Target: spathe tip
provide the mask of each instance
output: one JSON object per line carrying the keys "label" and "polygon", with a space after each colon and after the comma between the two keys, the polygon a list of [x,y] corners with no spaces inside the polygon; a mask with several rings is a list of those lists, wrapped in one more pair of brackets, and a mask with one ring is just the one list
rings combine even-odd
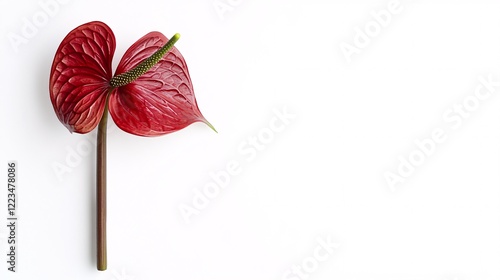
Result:
{"label": "spathe tip", "polygon": [[212,124],[205,119],[206,120],[203,120],[204,123],[211,128],[214,132],[218,133],[218,132]]}

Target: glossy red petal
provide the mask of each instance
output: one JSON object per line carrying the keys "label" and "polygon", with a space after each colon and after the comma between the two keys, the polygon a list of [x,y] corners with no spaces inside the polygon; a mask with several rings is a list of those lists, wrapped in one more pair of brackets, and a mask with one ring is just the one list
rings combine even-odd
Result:
{"label": "glossy red petal", "polygon": [[108,26],[101,22],[89,22],[74,29],[63,39],[55,55],[50,74],[50,98],[56,114],[59,119],[71,132],[88,133],[96,127],[103,115],[107,94],[110,89],[109,82],[112,76],[112,59],[116,46],[114,34]]}
{"label": "glossy red petal", "polygon": [[[154,66],[144,74],[134,81],[124,86],[118,88],[109,96],[109,111],[116,125],[125,131],[135,135],[144,136],[158,136],[179,130],[197,121],[207,122],[199,110],[196,102],[193,89],[186,62],[179,51],[174,46],[168,54],[164,57]],[[140,39],[127,50],[118,66],[116,74],[121,74],[133,68],[156,51],[169,40],[160,32],[151,32]]]}

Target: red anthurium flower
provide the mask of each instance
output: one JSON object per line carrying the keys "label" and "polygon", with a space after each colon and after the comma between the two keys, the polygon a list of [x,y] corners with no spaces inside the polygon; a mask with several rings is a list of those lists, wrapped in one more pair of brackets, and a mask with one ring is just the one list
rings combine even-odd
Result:
{"label": "red anthurium flower", "polygon": [[98,126],[97,157],[97,238],[98,270],[106,270],[106,130],[108,110],[117,126],[128,133],[141,136],[158,136],[177,131],[195,122],[203,122],[215,130],[203,116],[198,108],[186,62],[177,48],[173,47],[180,35],[176,34],[169,40],[160,32],[151,32],[141,38],[128,49],[119,63],[114,77],[112,73],[112,61],[116,46],[114,34],[106,24],[97,21],[84,24],[71,31],[62,41],[55,55],[50,74],[50,98],[57,117],[71,132],[88,133]]}
{"label": "red anthurium flower", "polygon": [[[186,62],[177,48],[173,47],[167,55],[162,56],[141,75],[121,85],[116,78],[112,83],[112,60],[116,45],[114,34],[108,26],[101,22],[91,22],[80,26],[69,33],[59,46],[53,62],[50,78],[50,96],[55,111],[59,119],[71,132],[88,133],[96,127],[103,116],[107,98],[109,98],[109,112],[118,127],[129,133],[142,136],[158,136],[179,130],[197,121],[208,123],[198,108]],[[122,74],[131,71],[165,45],[169,39],[159,32],[151,32],[140,39],[128,49],[118,65],[115,78]]]}

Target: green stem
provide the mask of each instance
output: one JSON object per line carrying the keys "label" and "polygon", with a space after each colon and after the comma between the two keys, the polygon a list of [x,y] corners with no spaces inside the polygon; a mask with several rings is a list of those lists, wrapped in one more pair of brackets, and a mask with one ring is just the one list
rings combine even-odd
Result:
{"label": "green stem", "polygon": [[[107,270],[107,256],[106,233],[106,148],[108,109],[108,102],[109,94],[108,94],[103,115],[98,126],[97,143],[97,165],[96,169],[97,178],[96,182],[97,204],[97,270],[102,271]],[[129,71],[115,76],[109,81],[112,88],[123,86],[133,81],[145,73],[161,60],[179,39],[181,34],[176,33],[169,41],[152,55],[146,59]]]}
{"label": "green stem", "polygon": [[97,268],[99,271],[103,271],[107,269],[107,254],[106,231],[106,214],[107,210],[106,205],[106,150],[108,109],[108,101],[107,98],[104,111],[98,127],[97,142],[97,160],[96,169],[97,179],[96,183],[97,203]]}
{"label": "green stem", "polygon": [[110,85],[115,88],[118,87],[123,86],[135,80],[150,69],[160,61],[174,45],[180,38],[180,34],[176,33],[164,46],[159,49],[152,55],[143,61],[135,67],[127,72],[114,76],[110,81]]}

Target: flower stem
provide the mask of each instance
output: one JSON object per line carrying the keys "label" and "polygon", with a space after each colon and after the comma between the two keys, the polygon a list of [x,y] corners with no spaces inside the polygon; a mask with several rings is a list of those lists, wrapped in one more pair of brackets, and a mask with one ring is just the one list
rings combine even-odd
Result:
{"label": "flower stem", "polygon": [[180,34],[176,33],[168,42],[149,57],[144,60],[134,68],[124,73],[114,76],[110,81],[110,85],[115,88],[123,86],[135,80],[139,77],[145,73],[160,61],[168,52],[180,38]]}
{"label": "flower stem", "polygon": [[107,130],[108,108],[108,100],[106,100],[105,108],[98,127],[97,142],[97,160],[96,169],[97,178],[96,182],[97,208],[97,268],[99,271],[103,271],[107,269],[107,256],[106,233],[106,150]]}

